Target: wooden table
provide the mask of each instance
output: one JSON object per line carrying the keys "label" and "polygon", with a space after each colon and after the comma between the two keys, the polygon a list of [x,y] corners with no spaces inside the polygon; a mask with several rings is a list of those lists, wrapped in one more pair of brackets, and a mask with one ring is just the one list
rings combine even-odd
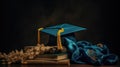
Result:
{"label": "wooden table", "polygon": [[66,65],[57,65],[45,64],[47,65],[41,64],[35,64],[25,65],[17,64],[5,65],[0,65],[0,67],[120,67],[120,63],[115,65],[110,65],[98,66],[89,65],[77,64],[71,64],[70,66]]}

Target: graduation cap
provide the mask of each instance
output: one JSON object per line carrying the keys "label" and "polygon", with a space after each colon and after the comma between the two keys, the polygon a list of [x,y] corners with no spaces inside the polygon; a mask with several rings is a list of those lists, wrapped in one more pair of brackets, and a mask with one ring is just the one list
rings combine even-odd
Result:
{"label": "graduation cap", "polygon": [[51,46],[52,45],[56,45],[57,43],[57,35],[59,30],[62,29],[64,30],[60,35],[62,43],[63,45],[65,43],[64,38],[66,37],[75,41],[76,41],[75,36],[75,34],[74,33],[79,31],[86,30],[86,28],[81,27],[70,24],[68,24],[64,23],[66,24],[61,24],[49,27],[47,27],[43,29],[42,27],[41,30],[42,28],[41,32],[43,32],[49,34],[49,40],[47,44],[47,45]]}
{"label": "graduation cap", "polygon": [[81,27],[69,24],[62,24],[58,25],[49,27],[47,27],[41,31],[43,32],[56,37],[57,35],[58,30],[62,28],[64,29],[64,32],[61,33],[61,36],[64,35],[76,32],[84,30],[86,30],[86,28]]}

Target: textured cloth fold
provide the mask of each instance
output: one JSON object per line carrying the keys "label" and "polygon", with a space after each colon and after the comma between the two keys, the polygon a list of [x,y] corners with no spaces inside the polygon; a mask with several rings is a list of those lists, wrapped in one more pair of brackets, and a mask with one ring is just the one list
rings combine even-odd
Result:
{"label": "textured cloth fold", "polygon": [[114,54],[110,54],[109,50],[106,45],[99,43],[101,44],[93,44],[87,41],[83,41],[73,42],[75,41],[70,38],[65,37],[67,38],[65,38],[66,42],[66,46],[68,51],[68,55],[71,61],[75,63],[83,64],[87,64],[100,65],[105,65],[105,64],[109,65],[117,63],[118,59],[118,56]]}

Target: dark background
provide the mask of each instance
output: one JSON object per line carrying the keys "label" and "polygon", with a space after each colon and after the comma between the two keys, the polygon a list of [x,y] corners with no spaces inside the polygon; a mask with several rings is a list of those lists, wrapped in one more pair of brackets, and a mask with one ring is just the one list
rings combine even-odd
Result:
{"label": "dark background", "polygon": [[[120,55],[119,38],[118,31],[119,33],[118,16],[118,2],[114,1],[115,0],[110,1],[104,0],[3,0],[2,3],[2,19],[0,25],[1,28],[0,29],[1,34],[0,37],[1,40],[0,45],[0,52],[8,52],[12,50],[18,49],[22,49],[24,46],[31,45],[36,45],[37,43],[37,29],[40,27],[44,27],[59,24],[65,23],[69,23],[75,25],[87,28],[87,30],[86,31],[76,32],[76,36],[78,40],[86,40],[91,42],[94,44],[96,44],[100,42],[106,44],[112,53],[119,55]],[[45,42],[44,36],[42,40],[44,40]]]}

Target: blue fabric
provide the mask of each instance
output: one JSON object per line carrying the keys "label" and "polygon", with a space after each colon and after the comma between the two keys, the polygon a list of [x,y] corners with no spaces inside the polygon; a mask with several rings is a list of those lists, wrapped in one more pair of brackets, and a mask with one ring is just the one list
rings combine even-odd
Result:
{"label": "blue fabric", "polygon": [[111,64],[115,64],[118,60],[118,56],[114,54],[110,54],[109,50],[106,45],[104,45],[102,44],[101,46],[95,45],[87,41],[83,41],[73,42],[75,41],[71,39],[66,37],[65,39],[67,44],[65,45],[67,45],[68,55],[72,62],[82,64],[87,64],[100,65]]}

